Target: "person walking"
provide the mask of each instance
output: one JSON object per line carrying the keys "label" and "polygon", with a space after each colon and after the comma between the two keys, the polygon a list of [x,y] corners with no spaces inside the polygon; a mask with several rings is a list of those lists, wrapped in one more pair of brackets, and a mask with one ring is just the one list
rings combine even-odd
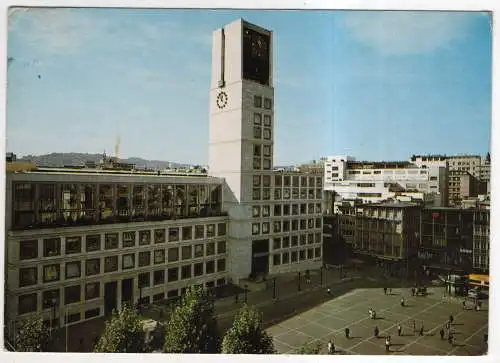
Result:
{"label": "person walking", "polygon": [[390,288],[388,290],[390,296],[392,293],[392,288]]}
{"label": "person walking", "polygon": [[416,322],[414,318],[413,320],[413,333],[417,332],[416,331]]}
{"label": "person walking", "polygon": [[451,344],[453,343],[453,334],[450,332],[448,336],[448,343]]}
{"label": "person walking", "polygon": [[463,309],[464,310],[466,310],[466,303],[465,299],[462,303]]}
{"label": "person walking", "polygon": [[441,328],[439,333],[442,341],[443,339],[444,341],[444,337],[445,333],[443,328]]}
{"label": "person walking", "polygon": [[385,344],[386,352],[389,352],[390,348],[390,340],[388,336],[385,341]]}
{"label": "person walking", "polygon": [[385,296],[387,293],[387,287],[384,287],[383,289]]}
{"label": "person walking", "polygon": [[377,339],[379,336],[379,331],[378,326],[375,326],[374,331],[374,335]]}
{"label": "person walking", "polygon": [[401,336],[402,334],[402,328],[400,324],[398,324],[397,328],[398,336]]}
{"label": "person walking", "polygon": [[349,328],[345,328],[345,336],[348,340],[350,337],[350,330]]}
{"label": "person walking", "polygon": [[411,288],[412,296],[415,296],[415,287],[413,287]]}
{"label": "person walking", "polygon": [[403,296],[400,301],[401,306],[404,307],[405,303],[404,298]]}
{"label": "person walking", "polygon": [[422,325],[419,332],[419,336],[423,336],[424,334],[424,326]]}
{"label": "person walking", "polygon": [[449,320],[450,321],[450,325],[453,324],[454,319],[453,315],[450,315]]}
{"label": "person walking", "polygon": [[328,354],[333,354],[334,348],[332,340],[329,340],[328,343],[327,347],[328,351]]}

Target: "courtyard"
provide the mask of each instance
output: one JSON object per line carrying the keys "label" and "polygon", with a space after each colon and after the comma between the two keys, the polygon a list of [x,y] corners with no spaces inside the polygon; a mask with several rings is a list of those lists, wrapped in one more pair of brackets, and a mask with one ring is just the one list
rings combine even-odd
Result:
{"label": "courtyard", "polygon": [[[405,355],[480,355],[485,353],[484,334],[488,334],[488,304],[484,303],[480,311],[463,310],[460,299],[443,297],[443,288],[429,288],[429,295],[412,297],[409,289],[393,288],[391,295],[385,295],[382,288],[358,288],[325,302],[266,329],[273,337],[276,350],[281,354],[291,354],[305,344],[321,344],[323,354],[327,353],[327,343],[330,339],[334,342],[336,354],[378,355],[382,354]],[[450,315],[455,316],[451,329],[456,339],[455,345],[449,344],[447,340],[441,340],[439,331],[446,323]],[[387,335],[391,336],[390,352],[386,354],[384,342]],[[377,319],[370,319],[367,312],[371,308],[376,311]],[[376,325],[380,332],[378,338],[374,337],[373,332]],[[345,338],[344,328],[350,328],[350,338]],[[402,295],[405,295],[406,306],[402,307],[400,301]],[[402,335],[398,336],[396,327],[400,324],[402,328]],[[420,337],[418,331],[423,324],[425,334]],[[413,332],[414,322],[417,332]]]}

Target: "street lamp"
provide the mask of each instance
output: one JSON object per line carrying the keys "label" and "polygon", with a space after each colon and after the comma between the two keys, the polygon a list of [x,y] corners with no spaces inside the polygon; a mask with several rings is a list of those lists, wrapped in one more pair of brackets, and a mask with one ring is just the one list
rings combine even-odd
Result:
{"label": "street lamp", "polygon": [[276,299],[276,277],[274,277],[273,280],[273,299]]}

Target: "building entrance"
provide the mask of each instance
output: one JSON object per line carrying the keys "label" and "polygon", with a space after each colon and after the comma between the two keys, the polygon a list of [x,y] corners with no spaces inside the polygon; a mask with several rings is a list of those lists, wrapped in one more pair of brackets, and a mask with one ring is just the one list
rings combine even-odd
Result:
{"label": "building entrance", "polygon": [[128,278],[130,279],[125,279],[121,281],[122,287],[122,297],[121,302],[122,300],[122,305],[126,305],[133,306],[133,301],[134,303],[133,296],[133,285],[134,279],[132,278]]}
{"label": "building entrance", "polygon": [[105,284],[104,289],[104,312],[105,316],[107,316],[111,314],[113,310],[117,308],[117,283],[118,282],[114,281],[113,282],[109,282]]}
{"label": "building entrance", "polygon": [[253,241],[252,246],[252,276],[258,276],[267,275],[269,271],[269,239],[259,240]]}

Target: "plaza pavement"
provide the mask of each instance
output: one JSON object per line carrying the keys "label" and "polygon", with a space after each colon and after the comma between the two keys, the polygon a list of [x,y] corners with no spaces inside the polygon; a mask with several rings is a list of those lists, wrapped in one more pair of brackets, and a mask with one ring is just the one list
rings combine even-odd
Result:
{"label": "plaza pavement", "polygon": [[[339,296],[332,297],[310,309],[270,327],[266,330],[273,336],[275,348],[279,354],[292,354],[300,347],[306,344],[320,343],[322,347],[321,353],[326,354],[328,339],[333,340],[337,354],[378,355],[382,354],[409,355],[477,355],[484,354],[486,350],[483,339],[488,329],[488,304],[483,304],[481,311],[463,310],[460,299],[443,297],[443,288],[430,288],[428,296],[412,297],[408,288],[392,288],[392,295],[384,295],[382,288],[357,288]],[[439,333],[451,314],[455,317],[451,328],[456,338],[456,345],[452,346],[447,340],[441,340]],[[385,353],[385,335],[391,335],[391,344],[390,353]],[[418,330],[424,325],[424,336],[412,331],[414,319]],[[369,319],[367,311],[371,308],[377,312],[377,319]],[[403,293],[408,306],[401,307],[399,302]],[[373,331],[376,324],[380,331],[379,338],[373,337]],[[403,336],[397,336],[398,323],[403,327]],[[350,329],[351,338],[347,339],[344,333],[346,326]]]}

